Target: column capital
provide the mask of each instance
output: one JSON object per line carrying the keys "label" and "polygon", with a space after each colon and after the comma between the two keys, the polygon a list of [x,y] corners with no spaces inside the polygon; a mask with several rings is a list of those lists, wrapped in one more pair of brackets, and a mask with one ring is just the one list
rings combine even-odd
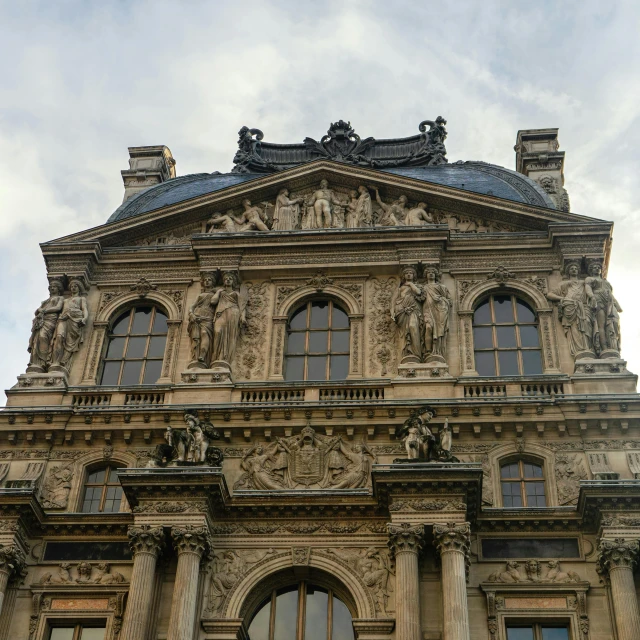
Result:
{"label": "column capital", "polygon": [[470,544],[470,526],[468,522],[462,523],[440,523],[434,524],[433,532],[434,534],[434,544],[439,555],[452,551],[461,552],[468,560]]}
{"label": "column capital", "polygon": [[147,553],[155,556],[159,556],[165,546],[164,532],[162,526],[153,527],[150,525],[142,525],[138,526],[130,526],[128,530],[129,544],[134,556],[139,553]]}
{"label": "column capital", "polygon": [[409,523],[399,523],[397,524],[387,524],[387,528],[389,536],[388,546],[394,556],[402,552],[410,552],[418,554],[422,550],[424,542],[424,525],[413,525]]}
{"label": "column capital", "polygon": [[606,575],[613,569],[624,568],[634,569],[638,561],[638,557],[640,552],[640,546],[638,540],[634,539],[615,538],[611,539],[604,538],[599,540],[598,553],[598,560],[599,572]]}
{"label": "column capital", "polygon": [[22,550],[17,545],[0,545],[0,572],[6,573],[11,577],[17,577],[21,575],[26,566],[26,557]]}
{"label": "column capital", "polygon": [[174,526],[171,530],[171,536],[176,550],[179,556],[183,553],[192,553],[201,557],[212,549],[212,543],[208,528],[204,526],[185,525],[183,526]]}

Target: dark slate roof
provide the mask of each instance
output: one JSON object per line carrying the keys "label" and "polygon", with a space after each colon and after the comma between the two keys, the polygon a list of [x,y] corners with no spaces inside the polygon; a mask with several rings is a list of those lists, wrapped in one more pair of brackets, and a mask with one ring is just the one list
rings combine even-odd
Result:
{"label": "dark slate roof", "polygon": [[[383,169],[384,172],[472,192],[527,204],[555,209],[555,205],[547,193],[536,183],[520,173],[501,167],[482,162],[457,162],[430,167],[408,167]],[[129,218],[245,182],[263,177],[265,174],[211,174],[203,173],[178,177],[143,191],[123,203],[110,217],[106,222],[113,222]]]}

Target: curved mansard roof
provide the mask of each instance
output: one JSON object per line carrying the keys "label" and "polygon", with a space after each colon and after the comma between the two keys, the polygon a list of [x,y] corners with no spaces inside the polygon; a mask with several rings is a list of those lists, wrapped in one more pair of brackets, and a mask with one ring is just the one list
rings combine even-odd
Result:
{"label": "curved mansard roof", "polygon": [[[499,166],[481,162],[472,161],[432,166],[404,167],[380,169],[381,171],[406,177],[525,204],[555,209],[555,205],[547,193],[536,183],[522,174]],[[213,174],[202,173],[177,177],[143,191],[123,203],[110,217],[107,222],[119,221],[236,185],[245,182],[264,177],[264,173],[245,173]]]}

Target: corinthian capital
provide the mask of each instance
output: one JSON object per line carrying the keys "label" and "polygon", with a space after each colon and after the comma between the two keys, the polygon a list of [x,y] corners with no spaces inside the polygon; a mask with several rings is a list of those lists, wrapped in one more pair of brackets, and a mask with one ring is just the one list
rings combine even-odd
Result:
{"label": "corinthian capital", "polygon": [[26,559],[24,554],[19,547],[12,545],[0,546],[0,572],[8,573],[10,577],[15,577],[20,575],[26,566]]}
{"label": "corinthian capital", "polygon": [[598,562],[600,573],[608,574],[612,569],[621,568],[628,568],[633,570],[637,562],[640,549],[638,540],[627,540],[623,538],[617,538],[613,539],[601,539],[599,545],[598,552]]}
{"label": "corinthian capital", "polygon": [[470,541],[470,524],[466,523],[445,523],[435,524],[433,529],[434,537],[434,541],[438,554],[442,554],[450,551],[454,551],[462,553],[468,558]]}
{"label": "corinthian capital", "polygon": [[134,556],[138,553],[149,553],[158,556],[164,547],[164,532],[162,527],[152,527],[149,525],[142,525],[140,526],[130,526],[128,532],[129,544]]}
{"label": "corinthian capital", "polygon": [[387,524],[387,528],[389,536],[388,546],[394,556],[402,552],[408,552],[419,553],[423,547],[424,525],[412,525],[408,523],[401,523],[399,524]]}
{"label": "corinthian capital", "polygon": [[201,557],[206,553],[208,553],[212,547],[210,534],[207,527],[202,526],[186,525],[180,527],[176,526],[172,527],[171,534],[175,548],[179,555],[183,553],[194,553]]}

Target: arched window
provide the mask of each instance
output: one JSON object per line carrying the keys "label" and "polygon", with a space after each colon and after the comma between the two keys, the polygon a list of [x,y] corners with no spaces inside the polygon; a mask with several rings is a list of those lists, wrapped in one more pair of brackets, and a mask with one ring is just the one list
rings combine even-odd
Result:
{"label": "arched window", "polygon": [[168,328],[166,315],[158,308],[151,306],[139,306],[130,309],[118,317],[112,326],[108,338],[108,343],[103,365],[101,385],[124,385],[155,384],[160,377],[165,349]]}
{"label": "arched window", "polygon": [[535,375],[542,373],[542,366],[537,317],[530,305],[513,295],[493,295],[479,304],[474,313],[473,328],[476,370],[480,376],[502,376]]}
{"label": "arched window", "polygon": [[545,492],[543,469],[541,465],[522,459],[513,462],[509,462],[501,465],[501,480],[503,507],[547,507]]}
{"label": "arched window", "polygon": [[347,607],[331,590],[315,586],[306,582],[273,591],[259,607],[249,627],[249,640],[354,640],[354,635],[351,613]]}
{"label": "arched window", "polygon": [[345,380],[349,370],[349,344],[350,338],[349,317],[342,309],[329,300],[314,300],[308,302],[291,316],[288,326],[287,342],[285,356],[285,380]]}
{"label": "arched window", "polygon": [[123,491],[118,479],[118,469],[123,467],[111,464],[89,472],[84,487],[84,494],[81,512],[86,513],[111,513],[120,511],[122,499]]}

